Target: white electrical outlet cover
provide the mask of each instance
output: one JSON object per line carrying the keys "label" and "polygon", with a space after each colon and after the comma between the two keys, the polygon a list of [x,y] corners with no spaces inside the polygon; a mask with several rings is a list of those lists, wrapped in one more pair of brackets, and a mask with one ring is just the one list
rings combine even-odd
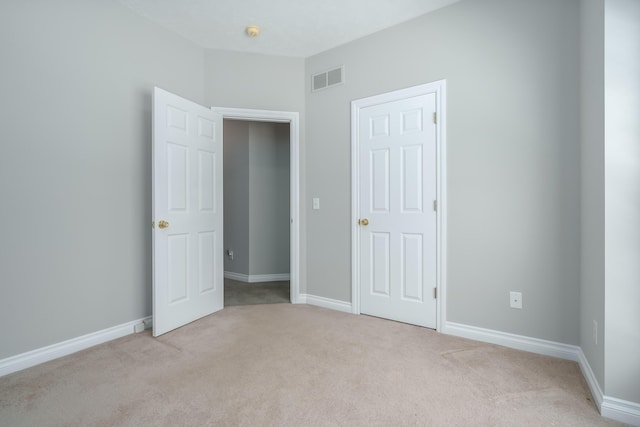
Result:
{"label": "white electrical outlet cover", "polygon": [[510,292],[510,307],[513,308],[522,309],[522,293],[520,292]]}

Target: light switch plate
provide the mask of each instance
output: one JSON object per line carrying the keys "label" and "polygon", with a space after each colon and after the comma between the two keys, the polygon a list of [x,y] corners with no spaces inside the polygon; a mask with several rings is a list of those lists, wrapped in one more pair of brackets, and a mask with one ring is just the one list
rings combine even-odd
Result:
{"label": "light switch plate", "polygon": [[320,208],[320,199],[318,197],[314,197],[313,200],[313,210],[319,210]]}

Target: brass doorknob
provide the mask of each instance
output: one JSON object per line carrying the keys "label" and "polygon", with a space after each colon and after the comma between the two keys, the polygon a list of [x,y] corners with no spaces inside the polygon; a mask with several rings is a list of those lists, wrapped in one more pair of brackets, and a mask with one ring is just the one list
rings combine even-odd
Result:
{"label": "brass doorknob", "polygon": [[359,224],[363,226],[367,226],[369,224],[369,220],[366,218],[364,218],[359,220]]}
{"label": "brass doorknob", "polygon": [[158,222],[158,226],[160,229],[164,229],[169,227],[169,223],[166,221],[162,220]]}

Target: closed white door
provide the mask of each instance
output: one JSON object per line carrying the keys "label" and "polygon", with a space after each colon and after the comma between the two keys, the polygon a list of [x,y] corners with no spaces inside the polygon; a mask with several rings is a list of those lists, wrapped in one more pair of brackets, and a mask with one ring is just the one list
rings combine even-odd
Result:
{"label": "closed white door", "polygon": [[360,272],[360,309],[362,313],[432,328],[436,328],[436,219],[435,203],[436,197],[436,93],[361,108],[359,118],[359,140]]}
{"label": "closed white door", "polygon": [[153,200],[152,205],[154,222],[153,237],[153,335],[158,336],[223,308],[223,265],[222,148],[222,117],[209,109],[155,87],[153,102]]}

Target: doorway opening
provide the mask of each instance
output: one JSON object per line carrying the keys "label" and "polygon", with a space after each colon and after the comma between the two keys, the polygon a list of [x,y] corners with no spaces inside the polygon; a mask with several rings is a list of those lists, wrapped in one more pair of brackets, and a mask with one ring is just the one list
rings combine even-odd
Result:
{"label": "doorway opening", "polygon": [[[300,237],[299,214],[299,113],[290,112],[217,107],[211,109],[223,117],[224,171],[224,235],[225,305],[240,305],[256,303],[299,302],[299,259]],[[237,208],[246,202],[244,211],[238,214]],[[234,180],[239,180],[235,186],[240,187],[240,191],[233,190]],[[233,150],[231,158],[227,158],[227,150]],[[246,249],[241,249],[244,241],[248,242]]]}
{"label": "doorway opening", "polygon": [[224,306],[281,303],[290,303],[290,123],[275,122],[223,119],[224,218]]}

